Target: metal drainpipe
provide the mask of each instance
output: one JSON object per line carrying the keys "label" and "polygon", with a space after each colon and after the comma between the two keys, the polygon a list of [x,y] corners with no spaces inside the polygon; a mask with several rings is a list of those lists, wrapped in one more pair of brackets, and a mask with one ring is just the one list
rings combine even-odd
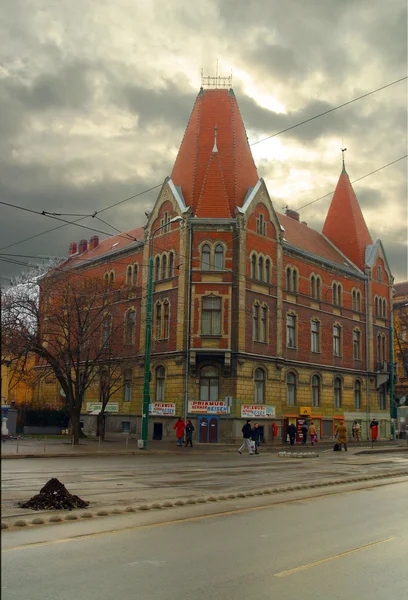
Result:
{"label": "metal drainpipe", "polygon": [[370,411],[369,386],[369,363],[368,340],[369,329],[368,320],[368,279],[366,279],[364,283],[365,289],[366,316],[366,337],[365,341],[366,357],[366,401],[367,423],[367,439],[369,439],[369,433]]}
{"label": "metal drainpipe", "polygon": [[187,422],[188,406],[188,391],[189,369],[190,338],[191,316],[191,280],[192,258],[192,224],[190,219],[189,228],[190,228],[189,237],[189,253],[188,276],[188,296],[187,319],[186,344],[186,356],[185,379],[184,406],[184,421]]}

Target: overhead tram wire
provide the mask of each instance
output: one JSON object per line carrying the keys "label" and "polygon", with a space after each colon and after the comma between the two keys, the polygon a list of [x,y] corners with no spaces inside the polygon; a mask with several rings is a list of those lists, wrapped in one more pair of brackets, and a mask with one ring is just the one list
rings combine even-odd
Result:
{"label": "overhead tram wire", "polygon": [[[37,234],[19,241],[0,248],[2,250],[31,240],[71,224],[101,233],[104,235],[113,236],[111,234],[97,230],[84,226],[78,225],[78,222],[89,217],[95,218],[97,214],[103,212],[156,189],[162,187],[163,183],[160,183],[103,208],[95,212],[91,215],[82,216],[75,221],[67,221],[63,220],[64,224]],[[296,124],[290,127],[275,133],[250,144],[251,147],[302,125],[341,108],[359,100],[367,97],[382,90],[390,87],[407,79],[408,76],[405,76],[351,100]],[[54,214],[50,214],[44,211],[36,214],[58,218]],[[26,208],[24,209],[30,212],[36,212]]]}

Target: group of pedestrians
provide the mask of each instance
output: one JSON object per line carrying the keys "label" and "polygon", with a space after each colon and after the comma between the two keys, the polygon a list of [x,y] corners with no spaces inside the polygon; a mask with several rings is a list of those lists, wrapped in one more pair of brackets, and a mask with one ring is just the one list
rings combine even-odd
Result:
{"label": "group of pedestrians", "polygon": [[[308,426],[305,420],[300,429],[302,434],[302,443],[304,446],[307,442],[307,438],[309,434],[311,445],[313,445],[318,442],[318,438],[317,429],[312,420]],[[297,428],[295,424],[292,423],[288,425],[287,434],[289,438],[290,445],[294,445],[295,443],[297,432]]]}
{"label": "group of pedestrians", "polygon": [[255,423],[254,427],[251,426],[251,420],[247,420],[245,424],[242,428],[243,442],[238,451],[239,455],[247,447],[249,455],[259,454],[259,447],[261,443],[261,430],[258,423]]}
{"label": "group of pedestrians", "polygon": [[177,442],[177,446],[183,446],[183,442],[184,434],[185,432],[185,447],[189,446],[193,447],[192,439],[195,429],[191,421],[192,420],[188,420],[186,424],[180,416],[177,421],[173,427],[176,433]]}

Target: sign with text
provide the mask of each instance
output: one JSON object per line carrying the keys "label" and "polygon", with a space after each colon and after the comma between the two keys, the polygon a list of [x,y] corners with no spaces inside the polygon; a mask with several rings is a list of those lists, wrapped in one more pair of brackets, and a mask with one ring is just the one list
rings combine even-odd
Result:
{"label": "sign with text", "polygon": [[228,407],[225,402],[221,401],[189,401],[188,404],[188,412],[192,414],[228,414]]}
{"label": "sign with text", "polygon": [[312,412],[312,407],[302,406],[300,407],[299,408],[299,415],[306,416],[311,416]]}
{"label": "sign with text", "polygon": [[249,419],[254,418],[275,418],[275,406],[262,405],[258,404],[259,405],[241,405],[241,417]]}
{"label": "sign with text", "polygon": [[[100,403],[96,403],[88,402],[86,405],[86,410],[89,412],[97,411],[101,411],[102,409],[102,404]],[[108,403],[105,408],[105,413],[115,413],[119,412],[119,403]]]}
{"label": "sign with text", "polygon": [[175,415],[176,407],[175,403],[153,403],[149,405],[149,415],[158,416],[170,416],[174,417]]}

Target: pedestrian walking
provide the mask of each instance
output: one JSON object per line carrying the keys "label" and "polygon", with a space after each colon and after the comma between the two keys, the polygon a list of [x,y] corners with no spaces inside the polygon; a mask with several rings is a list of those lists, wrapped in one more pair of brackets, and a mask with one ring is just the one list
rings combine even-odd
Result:
{"label": "pedestrian walking", "polygon": [[272,431],[273,441],[275,441],[275,439],[278,435],[278,427],[277,425],[273,420],[272,425]]}
{"label": "pedestrian walking", "polygon": [[192,440],[193,433],[195,430],[195,429],[191,421],[192,420],[188,420],[185,430],[186,434],[186,439],[185,446],[186,448],[190,442],[190,446],[193,447]]}
{"label": "pedestrian walking", "polygon": [[252,440],[255,444],[255,454],[259,454],[258,447],[259,449],[260,443],[260,437],[261,431],[257,422],[252,430]]}
{"label": "pedestrian walking", "polygon": [[289,437],[290,445],[294,445],[296,437],[297,430],[295,424],[293,424],[293,423],[289,425],[287,429],[287,434]]}
{"label": "pedestrian walking", "polygon": [[306,421],[305,421],[301,427],[302,435],[302,444],[305,445],[307,441],[308,429],[308,427]]}
{"label": "pedestrian walking", "polygon": [[360,424],[356,421],[354,421],[352,429],[352,432],[353,438],[355,442],[359,442],[360,434]]}
{"label": "pedestrian walking", "polygon": [[344,420],[341,420],[339,425],[337,426],[336,433],[337,443],[339,447],[340,452],[343,445],[346,452],[347,450],[347,430],[344,424]]}
{"label": "pedestrian walking", "polygon": [[246,446],[250,455],[254,454],[253,453],[251,445],[252,431],[251,425],[251,421],[247,420],[245,425],[242,427],[243,441],[242,446],[238,449],[238,453],[242,454],[242,451]]}
{"label": "pedestrian walking", "polygon": [[314,445],[314,443],[317,443],[317,431],[316,427],[313,422],[312,420],[308,431],[310,436],[311,444],[312,445]]}
{"label": "pedestrian walking", "polygon": [[374,418],[373,418],[370,424],[371,436],[372,441],[377,441],[378,433],[378,429],[379,425],[378,421]]}
{"label": "pedestrian walking", "polygon": [[177,446],[182,446],[183,444],[184,431],[186,427],[186,425],[182,417],[179,417],[177,421],[173,427],[173,430],[175,430],[177,439]]}

